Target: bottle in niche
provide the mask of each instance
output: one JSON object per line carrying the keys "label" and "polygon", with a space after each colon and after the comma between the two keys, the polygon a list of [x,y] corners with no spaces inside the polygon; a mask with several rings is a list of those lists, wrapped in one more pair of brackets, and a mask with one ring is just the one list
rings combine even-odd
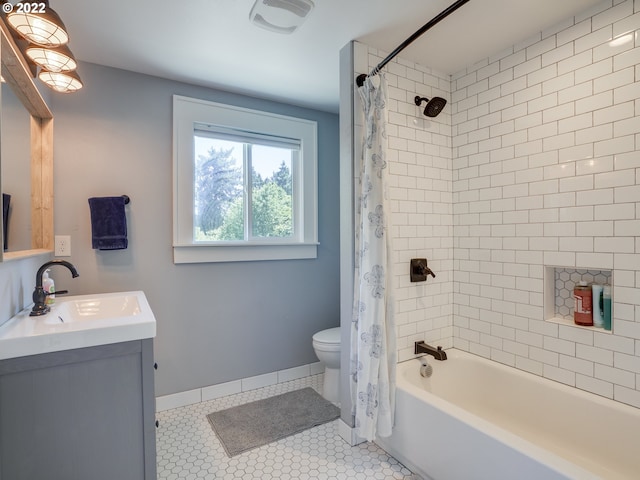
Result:
{"label": "bottle in niche", "polygon": [[592,284],[592,300],[593,322],[594,327],[604,328],[604,319],[603,296],[603,285]]}
{"label": "bottle in niche", "polygon": [[604,285],[603,290],[603,303],[604,325],[604,329],[610,331],[611,331],[612,327],[611,316],[612,312],[611,299],[611,285]]}
{"label": "bottle in niche", "polygon": [[577,325],[588,326],[593,326],[592,299],[592,289],[588,286],[586,281],[581,281],[574,287],[574,321]]}

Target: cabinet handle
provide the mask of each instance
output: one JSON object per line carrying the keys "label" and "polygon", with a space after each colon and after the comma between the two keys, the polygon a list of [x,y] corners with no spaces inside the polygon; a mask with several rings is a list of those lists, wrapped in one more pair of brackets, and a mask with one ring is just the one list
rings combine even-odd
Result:
{"label": "cabinet handle", "polygon": [[157,420],[156,419],[155,424],[156,428],[159,428],[159,421]]}
{"label": "cabinet handle", "polygon": [[157,370],[158,368],[158,364],[156,361],[154,364],[154,369]]}

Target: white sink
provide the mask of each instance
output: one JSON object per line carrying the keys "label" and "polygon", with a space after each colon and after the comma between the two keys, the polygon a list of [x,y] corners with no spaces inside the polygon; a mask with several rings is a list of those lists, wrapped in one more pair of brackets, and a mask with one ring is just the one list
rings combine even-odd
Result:
{"label": "white sink", "polygon": [[29,316],[31,307],[25,309],[0,327],[0,359],[6,359],[29,355],[156,337],[156,323],[154,315],[142,290],[102,294],[70,296],[58,296],[50,312],[41,316]]}
{"label": "white sink", "polygon": [[52,310],[55,315],[46,315],[45,323],[50,324],[84,322],[134,316],[143,313],[137,296],[134,292],[124,292],[126,293],[108,294],[97,296],[85,296],[70,298],[62,298]]}

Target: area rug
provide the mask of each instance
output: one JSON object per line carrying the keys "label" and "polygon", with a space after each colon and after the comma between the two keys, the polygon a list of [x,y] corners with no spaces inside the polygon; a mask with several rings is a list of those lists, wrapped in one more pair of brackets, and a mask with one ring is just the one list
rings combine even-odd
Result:
{"label": "area rug", "polygon": [[252,449],[303,431],[312,427],[326,423],[339,417],[340,411],[335,405],[325,399],[312,388],[309,387],[208,414],[207,418],[229,457],[235,456]]}

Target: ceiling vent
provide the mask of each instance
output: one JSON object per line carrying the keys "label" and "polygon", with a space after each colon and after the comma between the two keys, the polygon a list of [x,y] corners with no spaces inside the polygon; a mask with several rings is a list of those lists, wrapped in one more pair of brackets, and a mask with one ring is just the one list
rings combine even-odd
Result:
{"label": "ceiling vent", "polygon": [[314,3],[310,0],[256,0],[250,14],[250,20],[256,25],[271,31],[284,34],[292,34],[305,20],[314,7]]}

